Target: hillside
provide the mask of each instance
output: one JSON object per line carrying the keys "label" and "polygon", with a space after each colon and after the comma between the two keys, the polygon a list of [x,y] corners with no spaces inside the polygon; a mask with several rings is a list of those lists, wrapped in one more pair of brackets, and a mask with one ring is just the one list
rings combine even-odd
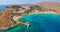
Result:
{"label": "hillside", "polygon": [[36,4],[42,7],[46,10],[53,10],[59,14],[60,14],[60,3],[58,2],[43,2]]}
{"label": "hillside", "polygon": [[[16,9],[11,7],[6,9],[2,12],[0,12],[0,27],[7,27],[13,25],[15,23],[11,20],[11,16],[14,16],[12,15],[14,14],[10,13]],[[35,5],[42,7],[42,9],[48,11],[49,10],[57,12],[59,15],[60,13],[60,3],[52,2],[43,2],[35,4]],[[31,4],[23,4],[18,6],[25,6],[29,7],[33,5]],[[34,12],[34,11],[33,10],[33,12]]]}

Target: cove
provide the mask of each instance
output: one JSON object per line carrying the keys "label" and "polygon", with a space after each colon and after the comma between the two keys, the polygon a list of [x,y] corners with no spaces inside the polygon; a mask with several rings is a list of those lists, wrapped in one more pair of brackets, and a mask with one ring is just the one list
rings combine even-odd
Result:
{"label": "cove", "polygon": [[59,15],[57,14],[29,14],[25,16],[24,16],[20,19],[20,18],[17,20],[21,21],[19,20],[23,21],[25,24],[25,22],[29,22],[29,24],[30,24],[28,28],[24,27],[26,26],[22,24],[19,24],[13,27],[7,28],[9,29],[4,30],[4,32],[60,32],[60,26]]}
{"label": "cove", "polygon": [[25,22],[29,22],[30,25],[28,29],[28,32],[60,32],[60,25],[59,21],[60,23],[58,14],[30,14],[26,16],[22,16],[24,17],[22,18]]}

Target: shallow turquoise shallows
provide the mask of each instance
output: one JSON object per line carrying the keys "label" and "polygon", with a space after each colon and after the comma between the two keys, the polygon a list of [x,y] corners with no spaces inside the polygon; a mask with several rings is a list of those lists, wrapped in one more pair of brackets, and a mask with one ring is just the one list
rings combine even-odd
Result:
{"label": "shallow turquoise shallows", "polygon": [[10,29],[4,30],[6,32],[60,32],[60,22],[58,14],[30,14],[25,16],[24,16],[20,19],[19,18],[19,22],[21,19],[21,21],[25,22],[29,22],[29,24],[30,24],[28,28],[23,24],[19,24],[13,27],[8,28]]}
{"label": "shallow turquoise shallows", "polygon": [[26,16],[22,16],[24,17],[22,18],[25,22],[29,22],[30,25],[28,29],[28,32],[60,32],[60,27],[59,18],[58,14],[30,14]]}

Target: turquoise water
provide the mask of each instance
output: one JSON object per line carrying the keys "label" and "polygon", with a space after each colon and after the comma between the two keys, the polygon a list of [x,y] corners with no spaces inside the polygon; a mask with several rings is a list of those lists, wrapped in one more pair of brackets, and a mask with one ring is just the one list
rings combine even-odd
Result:
{"label": "turquoise water", "polygon": [[9,29],[3,31],[8,32],[60,32],[60,26],[59,15],[57,14],[28,14],[30,15],[23,16],[22,19],[18,19],[21,20],[24,22],[29,22],[29,24],[30,24],[28,28],[26,28],[26,26],[22,24],[20,24],[14,27],[10,27]]}
{"label": "turquoise water", "polygon": [[28,29],[29,32],[60,32],[60,27],[59,18],[58,14],[32,14],[30,15],[25,16],[22,18],[25,22],[29,22],[30,23],[30,27]]}

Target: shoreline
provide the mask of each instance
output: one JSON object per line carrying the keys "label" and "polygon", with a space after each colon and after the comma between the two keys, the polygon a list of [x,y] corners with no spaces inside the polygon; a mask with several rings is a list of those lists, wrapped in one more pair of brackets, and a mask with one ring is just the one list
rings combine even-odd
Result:
{"label": "shoreline", "polygon": [[45,14],[43,13],[48,14],[58,14],[58,13],[51,11],[43,11],[45,12],[40,12],[28,13],[31,14]]}
{"label": "shoreline", "polygon": [[[58,13],[51,11],[47,11],[43,12],[36,12],[30,13],[27,15],[32,14],[58,14]],[[3,30],[10,28],[9,27],[15,27],[13,26],[17,25],[21,23],[17,21],[17,23],[8,27],[3,28],[0,28],[0,30],[4,29]],[[19,19],[21,17],[20,15]],[[24,24],[23,22],[22,24]]]}

